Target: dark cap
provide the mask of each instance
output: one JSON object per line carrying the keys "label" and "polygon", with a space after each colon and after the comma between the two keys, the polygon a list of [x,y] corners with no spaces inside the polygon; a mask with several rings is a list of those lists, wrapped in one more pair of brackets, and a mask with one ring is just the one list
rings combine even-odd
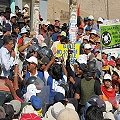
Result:
{"label": "dark cap", "polygon": [[3,32],[10,31],[11,31],[11,25],[8,23],[6,23],[2,29]]}
{"label": "dark cap", "polygon": [[37,44],[38,44],[38,39],[36,38],[31,39]]}
{"label": "dark cap", "polygon": [[11,8],[9,7],[7,7],[5,11],[6,12],[11,13]]}
{"label": "dark cap", "polygon": [[38,60],[39,64],[44,64],[49,63],[50,59],[46,56],[40,60]]}
{"label": "dark cap", "polygon": [[21,9],[17,6],[15,6],[15,10],[19,10]]}

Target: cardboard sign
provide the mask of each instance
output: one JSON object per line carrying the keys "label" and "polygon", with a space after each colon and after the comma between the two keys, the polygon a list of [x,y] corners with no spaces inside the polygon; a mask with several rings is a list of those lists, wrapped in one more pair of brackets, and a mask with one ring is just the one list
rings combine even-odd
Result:
{"label": "cardboard sign", "polygon": [[73,64],[74,64],[76,59],[77,59],[80,54],[80,45],[78,44],[58,44],[57,47],[57,57],[59,57],[63,56],[64,58],[64,60],[66,60],[68,55],[68,50],[71,50],[72,52],[71,58],[70,59],[70,63]]}

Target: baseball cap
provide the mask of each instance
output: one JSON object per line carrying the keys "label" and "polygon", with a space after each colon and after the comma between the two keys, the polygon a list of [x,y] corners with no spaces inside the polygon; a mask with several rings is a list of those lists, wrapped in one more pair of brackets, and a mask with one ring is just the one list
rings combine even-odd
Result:
{"label": "baseball cap", "polygon": [[33,84],[31,84],[27,86],[27,92],[30,92],[34,94],[42,92],[40,91],[42,90],[37,90],[36,86]]}
{"label": "baseball cap", "polygon": [[6,23],[2,29],[3,32],[10,31],[11,31],[11,25],[8,23]]}
{"label": "baseball cap", "polygon": [[84,49],[91,49],[91,45],[89,44],[85,44],[84,47]]}
{"label": "baseball cap", "polygon": [[86,17],[85,16],[84,21],[88,21],[88,17]]}
{"label": "baseball cap", "polygon": [[43,120],[40,118],[41,117],[33,113],[26,113],[28,114],[23,114],[20,119],[21,120]]}
{"label": "baseball cap", "polygon": [[21,30],[20,34],[28,33],[28,32],[24,26]]}
{"label": "baseball cap", "polygon": [[61,93],[59,92],[58,91],[54,97],[54,101],[57,102],[58,102],[65,99],[64,95]]}
{"label": "baseball cap", "polygon": [[77,112],[69,108],[68,108],[61,110],[58,115],[56,120],[80,120],[78,115]]}
{"label": "baseball cap", "polygon": [[103,79],[106,80],[111,80],[112,82],[112,78],[110,74],[105,74]]}
{"label": "baseball cap", "polygon": [[88,20],[94,20],[94,18],[91,14],[88,18]]}
{"label": "baseball cap", "polygon": [[93,30],[89,33],[97,35],[97,31],[95,30]]}
{"label": "baseball cap", "polygon": [[34,109],[32,105],[28,104],[29,105],[25,105],[22,110],[21,114],[33,113],[37,115],[38,115],[36,111]]}
{"label": "baseball cap", "polygon": [[38,97],[34,95],[32,96],[31,96],[30,100],[32,104],[32,105],[36,111],[37,110],[38,110],[42,108],[42,100]]}
{"label": "baseball cap", "polygon": [[60,102],[55,103],[52,107],[51,112],[52,116],[56,119],[58,115],[61,110],[65,109],[64,105]]}
{"label": "baseball cap", "polygon": [[34,64],[38,65],[38,61],[36,57],[32,56],[28,59],[26,59],[27,61],[31,63],[36,63]]}
{"label": "baseball cap", "polygon": [[6,12],[11,13],[11,8],[9,7],[7,7],[5,11]]}
{"label": "baseball cap", "polygon": [[20,112],[21,106],[21,102],[17,100],[13,100],[9,102],[11,103],[10,104],[13,106],[14,110],[14,114],[16,115]]}
{"label": "baseball cap", "polygon": [[36,38],[31,39],[37,44],[38,44],[38,39]]}
{"label": "baseball cap", "polygon": [[28,4],[25,4],[24,7],[25,9],[25,7],[28,8],[29,8]]}
{"label": "baseball cap", "polygon": [[17,6],[15,6],[15,10],[19,10],[21,9]]}
{"label": "baseball cap", "polygon": [[45,64],[49,63],[50,59],[46,56],[45,55],[42,59],[38,60],[38,63],[41,64]]}
{"label": "baseball cap", "polygon": [[10,15],[10,19],[17,16],[16,15],[15,13],[11,13]]}
{"label": "baseball cap", "polygon": [[103,22],[103,18],[101,17],[99,17],[97,21],[100,22],[104,23]]}

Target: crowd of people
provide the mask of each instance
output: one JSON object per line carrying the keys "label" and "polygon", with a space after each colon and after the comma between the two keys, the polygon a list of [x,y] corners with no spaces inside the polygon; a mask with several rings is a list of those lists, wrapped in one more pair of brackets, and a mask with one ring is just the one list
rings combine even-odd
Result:
{"label": "crowd of people", "polygon": [[[120,59],[117,53],[113,54],[109,54],[102,51],[100,36],[100,30],[99,28],[100,24],[103,24],[104,19],[101,17],[98,18],[97,23],[94,21],[94,17],[91,15],[87,17],[83,18],[78,15],[77,24],[78,30],[76,34],[76,41],[73,43],[69,40],[69,25],[65,23],[61,25],[60,20],[55,20],[55,24],[51,24],[41,18],[40,17],[40,22],[38,34],[30,29],[30,17],[28,13],[29,6],[26,4],[22,12],[20,12],[19,6],[15,6],[15,13],[11,13],[11,10],[8,6],[5,11],[0,13],[0,65],[1,69],[0,82],[0,120],[10,120],[14,119],[25,120],[46,120],[44,119],[53,120],[119,120],[120,118]],[[57,57],[57,44],[79,44],[80,46],[80,54],[73,66],[70,63],[70,59],[73,51],[69,48],[68,51],[67,60],[65,60],[63,56]]]}

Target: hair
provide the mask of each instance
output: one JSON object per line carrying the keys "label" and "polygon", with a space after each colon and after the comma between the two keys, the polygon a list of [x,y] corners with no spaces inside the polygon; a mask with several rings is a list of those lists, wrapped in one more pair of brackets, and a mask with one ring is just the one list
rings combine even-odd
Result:
{"label": "hair", "polygon": [[48,31],[54,31],[54,25],[50,24],[48,27]]}
{"label": "hair", "polygon": [[11,35],[5,35],[3,38],[3,45],[8,44],[9,44],[10,41],[13,41],[13,39]]}
{"label": "hair", "polygon": [[63,75],[62,74],[62,66],[60,64],[56,63],[54,64],[53,65],[51,69],[51,75],[53,79],[57,80],[62,79]]}
{"label": "hair", "polygon": [[61,36],[60,42],[62,43],[63,42],[68,43],[69,41],[67,37],[63,36]]}
{"label": "hair", "polygon": [[12,32],[11,35],[13,37],[17,37],[19,35],[15,32]]}
{"label": "hair", "polygon": [[100,108],[96,106],[91,106],[87,109],[85,117],[85,120],[104,120],[103,115],[103,114]]}
{"label": "hair", "polygon": [[20,26],[16,23],[15,22],[12,26],[12,31],[15,31],[13,30],[19,27]]}

